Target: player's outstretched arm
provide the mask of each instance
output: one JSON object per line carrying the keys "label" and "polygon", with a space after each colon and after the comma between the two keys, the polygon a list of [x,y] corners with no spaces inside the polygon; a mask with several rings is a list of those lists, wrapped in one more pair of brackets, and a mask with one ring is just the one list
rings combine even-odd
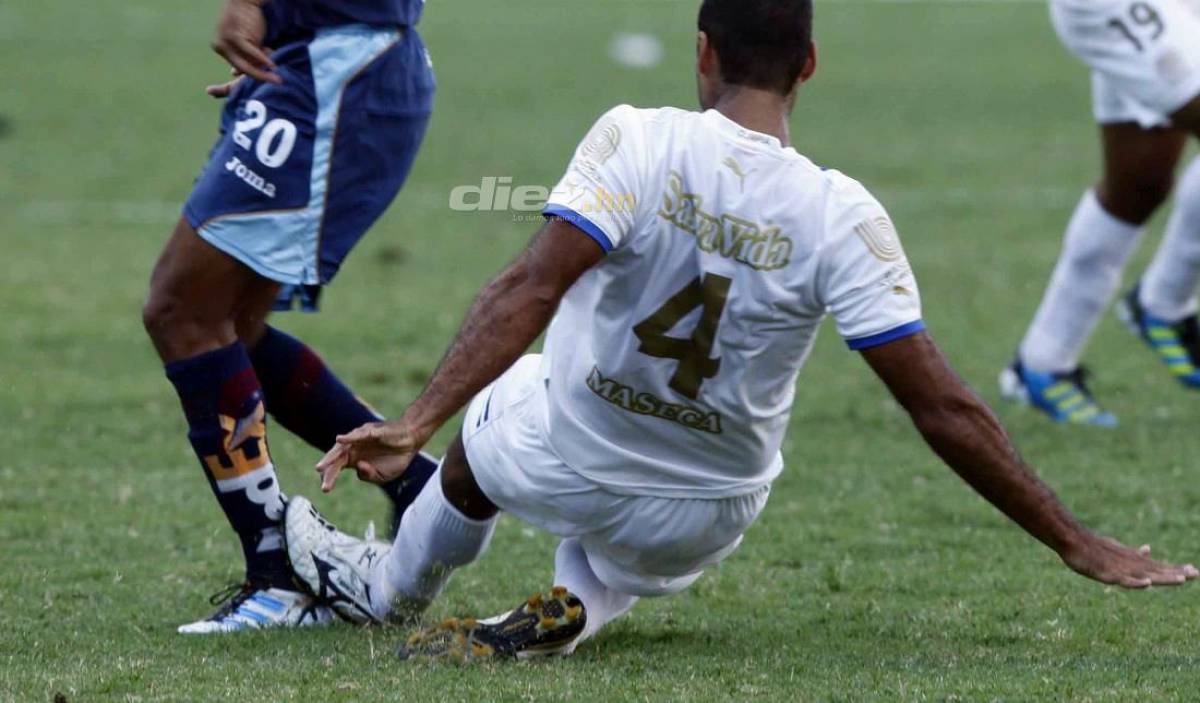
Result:
{"label": "player's outstretched arm", "polygon": [[457,335],[422,394],[395,422],[373,423],[338,438],[338,443],[317,465],[325,492],[331,491],[342,468],[354,468],[361,479],[381,484],[399,476],[416,452],[450,418],[519,359],[545,329],[564,295],[580,276],[603,258],[604,252],[594,239],[563,219],[552,218],[524,252],[483,290],[469,311]]}
{"label": "player's outstretched arm", "polygon": [[862,351],[868,363],[910,415],[914,423],[934,451],[975,490],[1033,536],[1055,551],[1072,570],[1100,582],[1131,588],[1181,584],[1200,575],[1192,565],[1178,566],[1151,560],[1148,545],[1134,551],[1109,538],[1099,537],[1081,526],[1050,489],[1025,465],[994,413],[957,376],[929,336],[923,333]]}

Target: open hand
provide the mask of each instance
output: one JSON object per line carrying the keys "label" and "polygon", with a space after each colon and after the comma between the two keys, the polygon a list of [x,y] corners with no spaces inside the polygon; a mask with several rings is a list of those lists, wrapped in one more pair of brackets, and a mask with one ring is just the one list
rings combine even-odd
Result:
{"label": "open hand", "polygon": [[281,84],[283,79],[274,71],[276,67],[267,48],[262,45],[266,34],[266,20],[261,6],[265,0],[229,0],[219,21],[212,45],[213,50],[224,58],[235,71],[260,81]]}
{"label": "open hand", "polygon": [[1110,538],[1089,535],[1082,545],[1068,550],[1061,555],[1064,562],[1077,573],[1100,582],[1132,589],[1141,589],[1153,586],[1171,586],[1180,585],[1200,577],[1200,572],[1191,564],[1179,566],[1150,559],[1151,548],[1146,544],[1135,551]]}
{"label": "open hand", "polygon": [[384,484],[400,476],[426,441],[418,438],[405,421],[369,423],[347,434],[338,436],[335,445],[315,467],[322,478],[322,490],[327,493],[333,490],[338,476],[344,468],[355,469],[360,480],[378,484]]}

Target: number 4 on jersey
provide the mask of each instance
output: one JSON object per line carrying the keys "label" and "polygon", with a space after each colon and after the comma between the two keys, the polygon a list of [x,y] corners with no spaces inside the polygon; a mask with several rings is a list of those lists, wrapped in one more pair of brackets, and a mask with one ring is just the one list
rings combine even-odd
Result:
{"label": "number 4 on jersey", "polygon": [[[707,274],[696,278],[672,297],[651,316],[633,328],[641,344],[638,351],[652,357],[679,360],[679,366],[669,384],[672,389],[691,399],[697,399],[703,381],[716,376],[720,368],[721,360],[710,356],[732,281],[728,278],[713,274]],[[665,334],[692,311],[702,306],[703,311],[690,339],[671,337]]]}

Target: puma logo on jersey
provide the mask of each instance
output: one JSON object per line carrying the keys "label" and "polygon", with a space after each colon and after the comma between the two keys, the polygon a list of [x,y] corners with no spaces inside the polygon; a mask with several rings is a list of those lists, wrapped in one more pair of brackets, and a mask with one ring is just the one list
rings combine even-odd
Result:
{"label": "puma logo on jersey", "polygon": [[642,392],[611,379],[604,377],[597,367],[593,367],[587,379],[587,385],[590,390],[605,401],[629,412],[669,420],[686,428],[714,434],[722,434],[722,423],[720,414],[714,411],[706,411],[683,405],[673,404],[659,398],[648,392]]}
{"label": "puma logo on jersey", "polygon": [[757,169],[752,169],[748,172],[744,171],[739,163],[732,156],[724,158],[723,165],[731,171],[739,180],[739,188],[744,191],[745,181],[749,175],[757,171]]}
{"label": "puma logo on jersey", "polygon": [[746,265],[758,271],[780,270],[789,264],[794,245],[791,239],[783,234],[779,226],[765,225],[727,214],[718,215],[704,211],[702,195],[686,192],[682,176],[672,171],[659,216],[679,229],[695,237],[699,249]]}

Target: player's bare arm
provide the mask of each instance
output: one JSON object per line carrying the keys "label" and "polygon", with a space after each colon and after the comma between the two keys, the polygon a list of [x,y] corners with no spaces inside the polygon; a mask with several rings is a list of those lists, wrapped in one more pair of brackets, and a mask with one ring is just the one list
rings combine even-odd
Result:
{"label": "player's bare arm", "polygon": [[[246,75],[260,81],[278,84],[282,82],[268,49],[263,46],[267,26],[262,7],[270,0],[228,0],[220,18],[212,44],[213,50],[224,58],[235,71],[235,75]],[[217,97],[227,96],[232,82],[223,86],[210,86],[209,93]]]}
{"label": "player's bare arm", "polygon": [[551,218],[526,250],[514,262],[487,285],[471,307],[457,335],[422,394],[397,421],[369,424],[337,439],[338,443],[317,465],[325,492],[331,491],[342,468],[354,468],[361,479],[380,484],[400,475],[411,458],[433,434],[474,396],[508,369],[545,330],[562,297],[580,276],[603,258],[604,252],[593,239],[563,219]]}
{"label": "player's bare arm", "polygon": [[1039,541],[1054,550],[1070,568],[1083,575],[1103,583],[1130,588],[1182,584],[1200,575],[1192,565],[1177,566],[1149,559],[1149,546],[1134,551],[1109,538],[1099,537],[1080,525],[1054,494],[1024,463],[994,413],[953,371],[928,334],[922,333],[863,351],[865,359],[908,413],[931,448],[971,487]]}

